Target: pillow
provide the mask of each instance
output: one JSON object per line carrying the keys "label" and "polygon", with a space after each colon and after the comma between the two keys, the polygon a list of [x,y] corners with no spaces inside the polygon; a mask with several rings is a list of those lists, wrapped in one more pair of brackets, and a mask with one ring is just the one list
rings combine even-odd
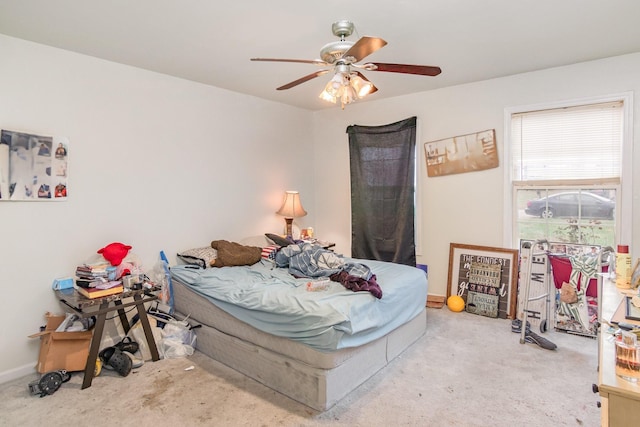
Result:
{"label": "pillow", "polygon": [[282,247],[285,247],[296,242],[285,237],[270,233],[266,233],[265,236],[276,244]]}
{"label": "pillow", "polygon": [[204,268],[210,267],[217,257],[217,250],[209,246],[210,247],[206,247],[196,248],[190,249],[177,254],[178,257],[183,261],[188,264],[201,266],[199,267]]}
{"label": "pillow", "polygon": [[215,267],[251,265],[260,261],[262,249],[261,247],[248,246],[242,245],[236,242],[231,242],[224,240],[211,241],[211,247],[217,250],[217,258],[209,265]]}
{"label": "pillow", "polygon": [[275,245],[270,245],[262,248],[262,252],[261,255],[262,259],[269,260],[267,261],[275,262],[275,257],[277,253],[281,246],[273,244]]}

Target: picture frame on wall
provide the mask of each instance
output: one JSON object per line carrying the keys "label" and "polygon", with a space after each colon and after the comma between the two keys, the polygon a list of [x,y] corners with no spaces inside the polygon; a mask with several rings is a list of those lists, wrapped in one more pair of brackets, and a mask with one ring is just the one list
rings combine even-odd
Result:
{"label": "picture frame on wall", "polygon": [[499,162],[496,141],[495,128],[482,131],[428,142],[424,144],[428,177],[432,177],[478,171],[494,168],[498,167]]}
{"label": "picture frame on wall", "polygon": [[[463,298],[466,306],[469,300],[480,301],[474,311],[467,309],[467,311],[499,318],[514,319],[516,315],[516,303],[518,268],[518,249],[513,249],[455,243],[450,243],[448,275],[447,298],[452,295],[457,295]],[[488,270],[495,270],[495,266],[500,266],[500,275],[499,284],[492,279],[488,278],[484,280],[477,278],[470,280],[472,275],[472,266],[474,270],[482,265],[486,265]],[[491,307],[492,301],[496,301],[497,307]]]}
{"label": "picture frame on wall", "polygon": [[0,132],[0,201],[65,201],[68,196],[68,158],[69,142],[68,138],[59,136],[49,136],[3,129]]}

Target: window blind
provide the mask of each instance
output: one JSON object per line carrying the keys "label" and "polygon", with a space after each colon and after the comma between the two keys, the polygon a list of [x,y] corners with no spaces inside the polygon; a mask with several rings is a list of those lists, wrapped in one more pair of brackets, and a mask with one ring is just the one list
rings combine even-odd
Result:
{"label": "window blind", "polygon": [[545,110],[514,113],[511,120],[512,156],[512,180],[519,181],[574,180],[619,178],[621,174],[621,166],[623,127],[623,101],[610,102]]}

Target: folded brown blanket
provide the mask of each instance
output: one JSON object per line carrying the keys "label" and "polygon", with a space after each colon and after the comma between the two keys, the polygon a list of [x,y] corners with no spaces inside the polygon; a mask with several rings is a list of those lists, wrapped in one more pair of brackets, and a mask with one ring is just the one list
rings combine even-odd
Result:
{"label": "folded brown blanket", "polygon": [[224,240],[216,240],[211,242],[211,247],[217,250],[217,258],[210,263],[212,267],[251,265],[260,261],[261,257],[262,248],[251,246],[246,246],[235,242],[231,242]]}

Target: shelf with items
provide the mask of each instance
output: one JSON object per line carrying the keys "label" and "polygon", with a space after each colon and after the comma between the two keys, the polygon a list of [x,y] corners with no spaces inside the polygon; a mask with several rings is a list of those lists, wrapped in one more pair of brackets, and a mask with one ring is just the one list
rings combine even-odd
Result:
{"label": "shelf with items", "polygon": [[615,327],[609,327],[606,322],[608,320],[614,325],[618,325],[622,322],[640,328],[640,322],[635,321],[625,318],[624,296],[611,280],[603,280],[602,296],[600,300],[602,307],[602,317],[605,321],[600,328],[599,343],[598,383],[593,392],[599,392],[601,399],[601,409],[602,425],[611,427],[633,425],[640,417],[640,383],[623,378],[616,373]]}

